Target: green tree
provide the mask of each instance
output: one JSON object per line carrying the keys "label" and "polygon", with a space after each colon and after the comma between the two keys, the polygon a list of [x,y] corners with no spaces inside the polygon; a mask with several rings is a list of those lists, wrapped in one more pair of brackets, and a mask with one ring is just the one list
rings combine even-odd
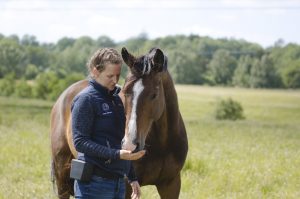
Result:
{"label": "green tree", "polygon": [[251,70],[254,60],[248,55],[246,56],[244,56],[239,59],[237,67],[234,72],[233,81],[233,85],[238,86],[245,87],[249,87],[250,85],[250,76]]}
{"label": "green tree", "polygon": [[[138,51],[142,50],[145,44],[148,39],[146,38],[148,37],[147,34],[143,33],[139,34],[138,36],[127,39],[122,45],[125,45],[126,47],[129,51],[139,53]],[[148,48],[147,50],[149,50]]]}
{"label": "green tree", "polygon": [[8,70],[8,68],[4,65],[0,64],[0,78],[2,78],[7,74]]}
{"label": "green tree", "polygon": [[37,66],[40,71],[43,71],[47,69],[50,65],[50,52],[46,50],[46,49],[39,46],[31,46],[31,45],[25,47],[25,51],[26,55],[25,55],[27,66],[31,64]]}
{"label": "green tree", "polygon": [[116,47],[116,43],[110,38],[106,36],[103,36],[99,37],[96,41],[96,45],[98,48],[111,47],[113,48]]}
{"label": "green tree", "polygon": [[264,55],[260,61],[255,61],[252,68],[251,67],[251,72],[250,83],[251,87],[258,88],[273,88],[278,87],[281,83],[281,81],[274,66],[272,59],[266,55]]}
{"label": "green tree", "polygon": [[96,48],[94,44],[95,42],[89,37],[82,37],[78,39],[77,39],[72,47],[69,47],[65,49],[65,50],[55,55],[57,56],[56,63],[50,68],[58,74],[61,74],[66,75],[70,73],[75,72],[85,73],[86,71],[86,67],[85,67],[89,57],[95,52]]}
{"label": "green tree", "polygon": [[15,96],[25,98],[31,98],[32,96],[32,87],[27,83],[25,79],[22,79],[16,83],[14,94]]}
{"label": "green tree", "polygon": [[18,35],[14,34],[10,35],[5,39],[13,41],[17,43],[20,43],[20,39],[19,39]]}
{"label": "green tree", "polygon": [[32,64],[29,64],[26,68],[25,74],[25,78],[28,80],[30,80],[35,79],[39,72],[39,71],[36,65]]}
{"label": "green tree", "polygon": [[68,87],[74,83],[80,80],[86,79],[85,78],[85,76],[83,74],[79,73],[70,73],[72,74],[68,74],[64,79],[59,79],[57,83],[54,85],[53,86],[48,98],[52,100],[53,100],[57,99],[62,92]]}
{"label": "green tree", "polygon": [[214,54],[217,50],[221,48],[221,47],[216,40],[211,39],[207,37],[205,38],[199,38],[199,42],[198,46],[199,52],[200,55],[204,56],[210,60],[211,60]]}
{"label": "green tree", "polygon": [[60,81],[55,73],[50,71],[51,72],[48,72],[42,73],[38,75],[35,81],[35,85],[33,89],[33,93],[35,97],[43,99],[49,99],[51,98],[51,94],[53,91],[55,87],[55,85]]}
{"label": "green tree", "polygon": [[23,75],[25,71],[24,62],[25,55],[24,50],[15,40],[9,39],[3,39],[1,40],[0,41],[0,64],[1,68],[0,73],[1,71],[0,77],[2,77],[10,73],[15,73],[17,78],[22,76]]}
{"label": "green tree", "polygon": [[62,51],[69,47],[72,47],[74,44],[76,40],[72,38],[64,37],[59,40],[58,41],[56,45],[56,47],[58,51]]}
{"label": "green tree", "polygon": [[[292,71],[296,69],[295,73],[297,71],[296,66],[298,61],[300,61],[300,46],[295,44],[288,44],[284,46],[282,41],[278,43],[280,44],[277,44],[272,48],[269,49],[270,52],[270,56],[274,63],[274,66],[277,71],[278,74],[282,80],[285,87],[290,87],[287,85],[292,85],[290,81],[291,79],[287,76],[291,76],[290,77],[294,75]],[[288,75],[289,71],[291,71],[292,72]],[[297,79],[295,75],[294,77]]]}
{"label": "green tree", "polygon": [[206,82],[205,78],[204,73],[206,65],[207,62],[205,58],[198,55],[196,53],[176,52],[174,56],[173,62],[173,66],[175,70],[175,73],[174,78],[176,82],[176,83],[185,84],[202,84]]}
{"label": "green tree", "polygon": [[14,93],[15,87],[15,75],[14,73],[10,73],[8,74],[7,74],[4,78],[0,80],[0,95],[3,96],[10,96]]}
{"label": "green tree", "polygon": [[217,50],[214,54],[213,57],[208,66],[210,71],[211,77],[215,84],[229,85],[233,82],[232,81],[233,74],[237,64],[235,58],[231,56],[229,52],[227,50],[219,49],[221,50]]}
{"label": "green tree", "polygon": [[296,61],[294,61],[289,64],[289,67],[288,67],[284,70],[282,74],[283,80],[285,87],[290,88],[300,88],[300,60]]}
{"label": "green tree", "polygon": [[21,45],[28,46],[39,46],[39,45],[38,41],[37,41],[35,36],[31,35],[24,35],[21,40],[20,43],[21,41]]}

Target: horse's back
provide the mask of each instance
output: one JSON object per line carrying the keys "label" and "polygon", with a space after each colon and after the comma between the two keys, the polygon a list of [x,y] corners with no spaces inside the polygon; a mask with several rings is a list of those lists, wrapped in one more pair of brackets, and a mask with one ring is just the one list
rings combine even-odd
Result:
{"label": "horse's back", "polygon": [[54,157],[59,151],[63,150],[64,151],[70,149],[73,153],[74,154],[72,145],[70,141],[71,131],[71,124],[70,126],[71,118],[71,104],[75,96],[88,85],[88,81],[86,80],[82,80],[73,84],[66,89],[59,97],[53,107],[51,113],[51,120],[50,124],[51,128],[51,138],[52,150]]}

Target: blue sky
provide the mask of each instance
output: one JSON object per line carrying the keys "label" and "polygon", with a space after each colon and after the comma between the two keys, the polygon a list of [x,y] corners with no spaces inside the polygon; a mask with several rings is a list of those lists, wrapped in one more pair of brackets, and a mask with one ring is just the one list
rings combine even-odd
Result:
{"label": "blue sky", "polygon": [[255,42],[265,47],[273,45],[275,41],[281,38],[287,43],[291,42],[300,44],[300,0],[196,0],[109,0],[0,0],[0,33],[7,35],[16,34],[21,37],[26,34],[32,35],[36,36],[38,41],[43,42],[54,42],[63,37],[71,37],[76,38],[86,35],[95,39],[102,35],[106,35],[116,41],[121,41],[138,35],[141,33],[146,33],[150,39],[172,35],[182,34],[186,35],[193,34],[197,34],[201,36],[209,36],[213,38],[228,38],[243,39],[251,42]]}

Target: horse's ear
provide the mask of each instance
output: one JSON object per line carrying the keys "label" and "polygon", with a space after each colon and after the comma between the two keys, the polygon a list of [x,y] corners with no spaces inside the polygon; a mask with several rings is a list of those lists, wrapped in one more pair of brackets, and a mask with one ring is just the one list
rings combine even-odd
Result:
{"label": "horse's ear", "polygon": [[167,69],[168,59],[161,50],[157,48],[158,49],[154,49],[155,53],[153,59],[154,66],[154,70],[158,71],[159,72],[166,71]]}
{"label": "horse's ear", "polygon": [[122,57],[125,63],[131,68],[133,66],[135,58],[134,57],[134,56],[129,53],[125,47],[123,47],[121,51]]}

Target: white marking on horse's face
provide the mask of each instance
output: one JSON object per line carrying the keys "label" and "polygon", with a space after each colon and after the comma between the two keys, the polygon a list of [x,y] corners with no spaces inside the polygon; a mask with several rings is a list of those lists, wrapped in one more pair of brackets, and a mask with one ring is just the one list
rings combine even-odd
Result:
{"label": "white marking on horse's face", "polygon": [[132,142],[136,139],[137,135],[137,109],[138,99],[144,89],[143,82],[142,84],[142,79],[140,79],[134,84],[133,89],[133,93],[132,108],[130,118],[128,124],[128,134],[129,135],[125,136],[125,141],[122,148],[133,151],[136,147],[136,145]]}

